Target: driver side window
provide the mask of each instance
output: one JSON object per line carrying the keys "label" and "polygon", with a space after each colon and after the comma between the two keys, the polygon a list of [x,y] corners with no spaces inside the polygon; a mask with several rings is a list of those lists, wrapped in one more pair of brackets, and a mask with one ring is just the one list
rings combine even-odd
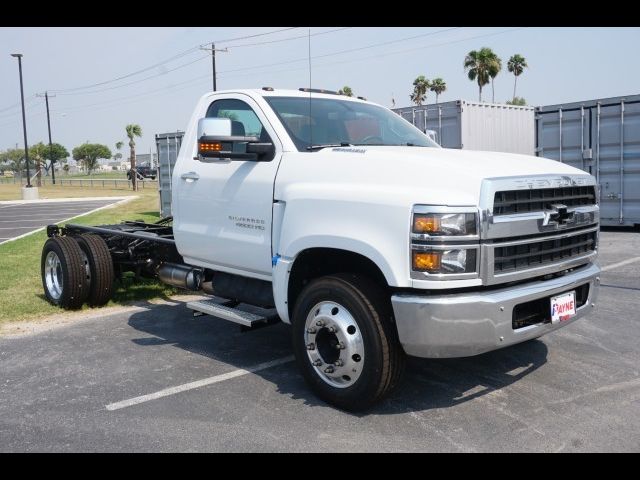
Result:
{"label": "driver side window", "polygon": [[258,137],[260,142],[273,142],[258,117],[250,106],[246,103],[237,99],[223,99],[214,101],[207,110],[206,117],[211,118],[229,118],[232,122],[232,135],[237,136],[253,136]]}

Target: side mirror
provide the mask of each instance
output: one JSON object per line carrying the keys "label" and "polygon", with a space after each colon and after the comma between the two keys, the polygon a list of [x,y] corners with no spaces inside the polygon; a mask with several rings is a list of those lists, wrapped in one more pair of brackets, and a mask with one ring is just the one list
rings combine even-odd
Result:
{"label": "side mirror", "polygon": [[[272,155],[267,155],[275,150],[272,143],[260,143],[257,136],[246,136],[242,130],[241,135],[234,135],[234,122],[228,118],[201,118],[198,123],[198,158],[205,162],[206,158],[249,161],[268,161],[272,159]],[[241,123],[238,128],[244,129]],[[240,122],[235,122],[237,126]]]}

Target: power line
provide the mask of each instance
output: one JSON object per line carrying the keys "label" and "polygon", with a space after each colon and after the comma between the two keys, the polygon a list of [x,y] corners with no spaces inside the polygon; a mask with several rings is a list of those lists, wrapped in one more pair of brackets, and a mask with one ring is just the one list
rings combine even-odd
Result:
{"label": "power line", "polygon": [[[331,62],[327,62],[319,64],[314,64],[315,67],[320,67],[338,64],[355,62],[373,58],[377,58],[405,53],[423,49],[430,48],[452,44],[489,36],[497,35],[523,29],[527,27],[519,27],[517,28],[486,34],[468,37],[461,39],[416,47],[409,49],[401,50],[352,59],[340,60]],[[248,70],[246,68],[231,70],[218,73],[227,76],[238,76],[277,73],[287,71],[296,70],[306,70],[307,66],[301,67],[258,72],[234,73],[243,70]],[[266,64],[254,68],[258,68],[268,66],[274,66],[289,63],[299,62],[308,60],[306,59]],[[312,58],[318,58],[325,57],[340,53],[346,53],[342,51],[331,54],[320,55]],[[235,72],[231,75],[226,75],[231,72]]]}
{"label": "power line", "polygon": [[193,47],[173,56],[168,59],[145,68],[113,79],[89,85],[84,86],[65,89],[57,89],[51,91],[57,93],[74,91],[87,89],[115,82],[123,79],[128,78],[160,66],[171,61],[182,57],[190,53],[197,51],[199,47]]}
{"label": "power line", "polygon": [[209,58],[209,55],[205,55],[195,60],[178,66],[158,74],[156,74],[136,80],[123,84],[115,86],[87,92],[63,93],[57,94],[63,96],[68,96],[88,94],[99,93],[105,91],[112,90],[135,84],[148,80],[162,76],[177,70],[198,62],[207,58]]}
{"label": "power line", "polygon": [[[385,46],[390,44],[397,43],[446,32],[458,29],[463,27],[452,27],[454,28],[445,29],[412,36],[385,42],[373,44],[352,49],[343,50],[315,56],[312,59],[322,58],[366,49],[373,48],[380,46]],[[218,72],[221,74],[229,73],[233,72],[251,70],[257,68],[288,64],[308,61],[307,57],[297,59],[248,67],[244,67],[230,70]]]}
{"label": "power line", "polygon": [[[232,41],[241,40],[259,37],[274,34],[299,28],[301,27],[290,27],[268,32],[257,34],[226,39],[221,40],[217,40],[213,43],[224,43]],[[199,46],[204,46],[207,44],[203,44]]]}
{"label": "power line", "polygon": [[[198,45],[190,48],[167,59],[144,68],[109,80],[88,85],[64,89],[56,89],[51,91],[56,93],[71,92],[100,86],[119,81],[153,69],[177,59],[199,50],[202,45]],[[220,43],[238,40],[248,39],[282,32],[283,31],[291,30],[300,27],[291,27],[263,33],[226,39],[217,42]]]}
{"label": "power line", "polygon": [[[246,44],[232,45],[225,48],[229,48],[227,49],[264,45],[299,39],[308,37],[308,35],[303,35],[292,37],[288,37],[283,39],[273,40],[261,42]],[[310,36],[318,36],[345,30],[353,28],[354,27],[343,27],[341,28],[310,34]]]}

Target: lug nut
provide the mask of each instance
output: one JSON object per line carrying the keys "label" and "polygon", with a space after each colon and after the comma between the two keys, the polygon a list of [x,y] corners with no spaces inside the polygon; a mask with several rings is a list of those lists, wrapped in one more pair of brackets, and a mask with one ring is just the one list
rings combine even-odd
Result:
{"label": "lug nut", "polygon": [[345,349],[345,346],[343,342],[338,342],[335,346],[336,349]]}
{"label": "lug nut", "polygon": [[326,323],[322,320],[318,320],[317,322],[316,320],[316,325],[320,327],[324,326],[325,324]]}
{"label": "lug nut", "polygon": [[336,332],[336,328],[333,326],[331,326],[327,328],[328,332],[330,333],[334,333]]}
{"label": "lug nut", "polygon": [[311,343],[307,344],[307,349],[309,350],[313,350],[315,349],[315,345],[314,343]]}
{"label": "lug nut", "polygon": [[330,366],[328,367],[323,371],[328,374],[329,374],[334,372],[334,368]]}
{"label": "lug nut", "polygon": [[316,333],[317,329],[313,327],[309,327],[307,330],[307,333],[312,334]]}
{"label": "lug nut", "polygon": [[340,359],[339,359],[335,361],[334,365],[338,367],[343,366],[344,364],[344,362]]}
{"label": "lug nut", "polygon": [[318,359],[313,362],[313,365],[317,367],[322,365],[323,364],[322,360]]}

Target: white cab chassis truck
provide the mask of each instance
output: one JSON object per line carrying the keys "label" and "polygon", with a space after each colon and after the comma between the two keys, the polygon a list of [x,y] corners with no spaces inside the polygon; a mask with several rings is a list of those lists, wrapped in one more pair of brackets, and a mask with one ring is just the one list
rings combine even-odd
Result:
{"label": "white cab chassis truck", "polygon": [[211,296],[207,300],[187,303],[196,314],[211,314],[251,329],[280,321],[291,324],[292,346],[301,373],[311,389],[326,402],[346,410],[364,410],[383,398],[400,382],[406,355],[428,358],[471,356],[530,340],[567,325],[587,314],[596,304],[600,271],[596,263],[599,226],[599,209],[595,178],[580,170],[545,158],[512,154],[442,149],[422,132],[390,110],[367,101],[318,90],[293,91],[266,89],[209,92],[200,99],[189,122],[173,175],[172,216],[153,224],[127,221],[117,225],[49,227],[40,265],[46,299],[64,308],[104,304],[111,298],[114,279],[127,271]]}

